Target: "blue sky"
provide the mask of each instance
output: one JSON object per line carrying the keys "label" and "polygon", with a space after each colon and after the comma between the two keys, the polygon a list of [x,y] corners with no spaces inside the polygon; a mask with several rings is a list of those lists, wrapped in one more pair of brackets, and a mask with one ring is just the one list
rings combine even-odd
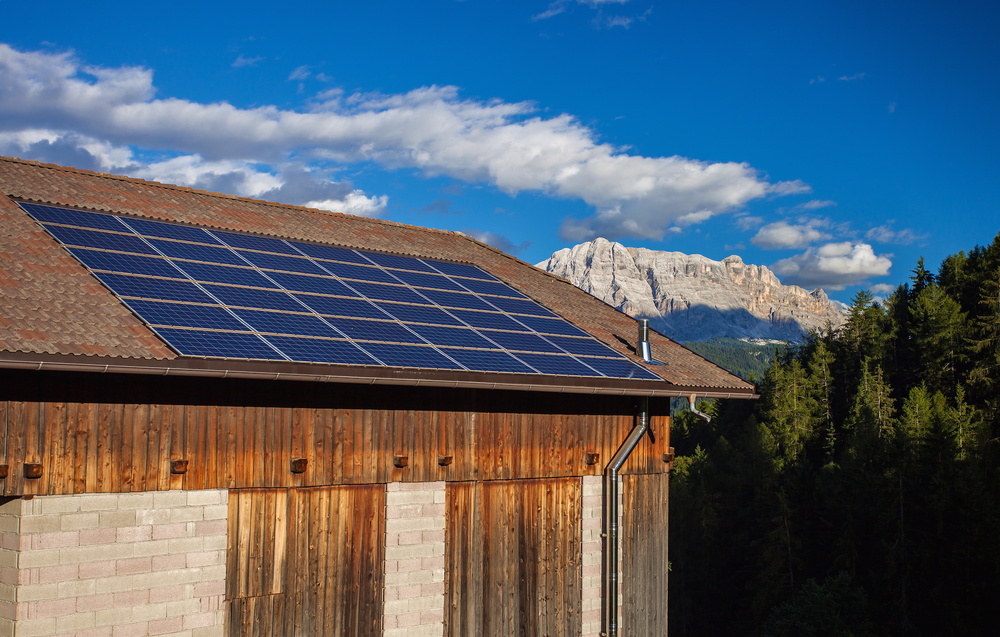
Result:
{"label": "blue sky", "polygon": [[0,153],[236,194],[363,214],[423,226],[462,231],[535,264],[557,250],[601,235],[631,246],[696,253],[718,260],[732,254],[776,270],[783,282],[824,289],[845,302],[861,287],[883,294],[905,280],[921,255],[934,270],[946,255],[990,242],[1000,229],[997,197],[1000,97],[1000,10],[989,3],[897,1],[771,2],[626,0],[448,0],[341,2],[26,3],[0,0],[6,27],[0,37]]}

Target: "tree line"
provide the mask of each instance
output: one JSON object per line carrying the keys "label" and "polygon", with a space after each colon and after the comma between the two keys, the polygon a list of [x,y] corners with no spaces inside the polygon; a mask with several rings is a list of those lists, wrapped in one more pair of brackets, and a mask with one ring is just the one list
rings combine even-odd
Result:
{"label": "tree line", "polygon": [[760,401],[717,401],[702,408],[715,416],[709,424],[686,411],[674,415],[672,440],[677,456],[672,474],[670,531],[670,629],[672,635],[847,636],[995,635],[1000,631],[1000,288],[1000,234],[990,245],[951,255],[933,273],[920,259],[908,281],[881,302],[865,290],[855,295],[843,328],[811,334],[803,344],[779,353],[758,386]]}

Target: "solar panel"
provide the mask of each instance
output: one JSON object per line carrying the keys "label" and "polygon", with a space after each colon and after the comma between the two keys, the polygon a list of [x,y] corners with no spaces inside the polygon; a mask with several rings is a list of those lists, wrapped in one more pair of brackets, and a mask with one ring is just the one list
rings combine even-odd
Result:
{"label": "solar panel", "polygon": [[186,356],[273,360],[550,375],[658,379],[655,375],[483,270],[473,265],[379,253],[34,204],[20,204],[176,351]]}

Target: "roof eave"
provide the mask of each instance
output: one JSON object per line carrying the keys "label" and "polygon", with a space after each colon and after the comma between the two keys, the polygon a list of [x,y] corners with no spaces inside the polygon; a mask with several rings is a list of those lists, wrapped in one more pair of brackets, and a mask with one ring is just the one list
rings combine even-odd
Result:
{"label": "roof eave", "polygon": [[185,357],[171,360],[128,359],[93,356],[2,352],[0,356],[0,368],[42,371],[66,371],[96,373],[254,379],[466,389],[475,389],[630,396],[669,397],[689,397],[754,399],[758,397],[753,388],[676,385],[665,381],[472,372],[408,368],[356,366]]}

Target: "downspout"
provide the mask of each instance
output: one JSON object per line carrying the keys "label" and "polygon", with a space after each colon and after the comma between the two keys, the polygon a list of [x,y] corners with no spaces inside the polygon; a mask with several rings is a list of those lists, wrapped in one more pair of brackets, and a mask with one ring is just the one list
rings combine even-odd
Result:
{"label": "downspout", "polygon": [[689,397],[689,408],[692,413],[702,418],[707,422],[711,422],[712,417],[709,415],[696,409],[696,394],[691,394]]}
{"label": "downspout", "polygon": [[642,397],[636,424],[607,466],[604,473],[603,504],[603,584],[604,600],[602,637],[618,637],[618,596],[619,572],[618,568],[619,506],[619,471],[648,430],[649,426],[649,414],[648,397]]}
{"label": "downspout", "polygon": [[[618,547],[619,527],[619,471],[649,429],[649,397],[641,397],[636,424],[611,459],[604,472],[603,489],[602,535],[603,541],[603,600],[602,637],[618,637],[618,595],[619,573],[618,565],[619,557]],[[640,318],[638,327],[637,352],[645,362],[651,362],[651,350],[648,338],[649,326],[648,320]]]}

